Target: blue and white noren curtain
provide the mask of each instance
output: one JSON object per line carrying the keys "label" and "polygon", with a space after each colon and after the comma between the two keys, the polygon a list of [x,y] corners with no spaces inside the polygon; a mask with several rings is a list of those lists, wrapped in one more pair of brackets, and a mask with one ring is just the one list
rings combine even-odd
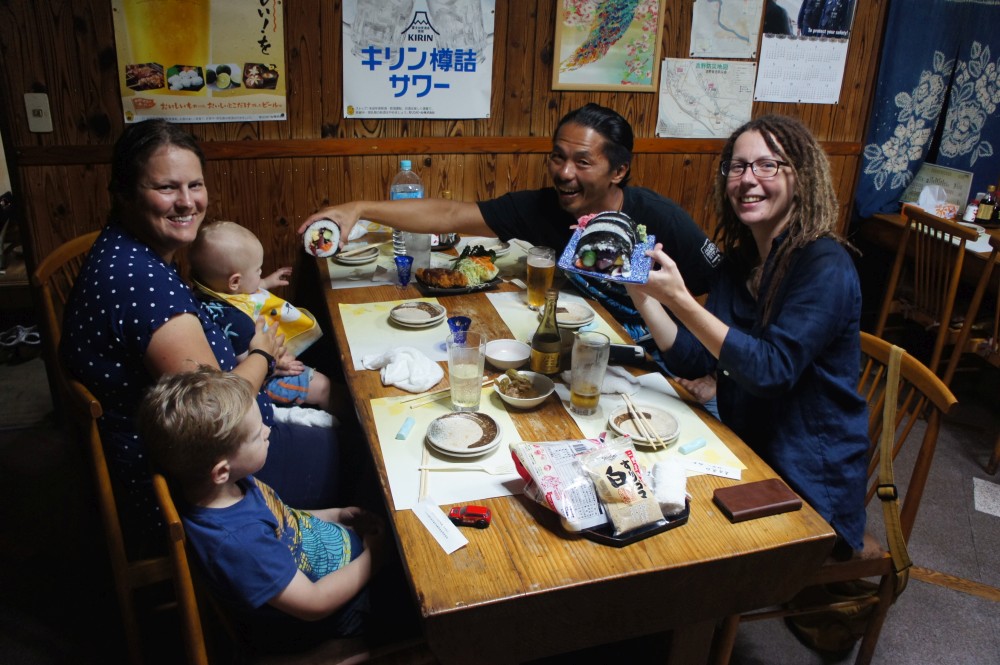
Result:
{"label": "blue and white noren curtain", "polygon": [[974,173],[971,196],[1000,181],[1000,0],[891,0],[869,132],[864,149],[863,168],[856,191],[856,213],[862,218],[881,212],[898,212],[900,196],[925,161]]}

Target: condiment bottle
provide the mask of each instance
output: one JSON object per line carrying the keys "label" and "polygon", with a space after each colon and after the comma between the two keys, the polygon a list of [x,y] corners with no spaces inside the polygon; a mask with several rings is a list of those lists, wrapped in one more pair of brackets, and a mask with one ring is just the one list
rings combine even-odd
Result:
{"label": "condiment bottle", "polygon": [[997,204],[995,191],[996,187],[992,184],[988,186],[987,191],[979,203],[976,215],[976,223],[990,223],[994,216],[994,210]]}
{"label": "condiment bottle", "polygon": [[531,371],[547,375],[556,374],[560,371],[561,339],[556,320],[558,290],[551,289],[546,292],[544,309],[542,318],[531,340],[530,365]]}

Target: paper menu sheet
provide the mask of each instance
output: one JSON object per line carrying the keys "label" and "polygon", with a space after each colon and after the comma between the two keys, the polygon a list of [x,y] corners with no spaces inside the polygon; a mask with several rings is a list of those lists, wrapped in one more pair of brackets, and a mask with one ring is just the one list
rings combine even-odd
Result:
{"label": "paper menu sheet", "polygon": [[[538,312],[527,307],[526,300],[526,292],[493,292],[487,293],[487,297],[505,324],[511,330],[511,337],[518,340],[529,342],[539,323]],[[586,330],[594,330],[606,334],[613,343],[627,343],[610,326],[601,316],[595,316],[594,321],[582,328]],[[579,296],[566,293],[560,293],[559,298],[560,302],[574,302],[589,308],[586,300]]]}
{"label": "paper menu sheet", "polygon": [[[669,458],[675,458],[685,462],[696,460],[710,465],[730,467],[741,470],[748,468],[701,419],[697,413],[680,398],[663,375],[654,372],[638,377],[642,388],[636,393],[629,396],[636,405],[647,405],[667,411],[677,419],[680,427],[679,441],[663,450],[656,450],[640,445],[636,446],[640,461],[646,469],[651,469],[656,462]],[[608,417],[612,410],[623,405],[621,395],[601,394],[597,412],[590,416],[582,416],[574,413],[568,406],[569,392],[562,384],[557,384],[557,392],[563,401],[567,411],[580,428],[585,437],[592,438],[609,429]],[[678,448],[685,443],[703,437],[707,445],[687,455],[680,454]],[[693,471],[689,470],[687,475],[698,475]]]}
{"label": "paper menu sheet", "polygon": [[[421,474],[418,468],[421,464],[426,429],[435,418],[453,412],[449,397],[417,408],[409,408],[409,404],[401,402],[405,397],[388,397],[371,400],[371,406],[395,510],[411,509],[417,504]],[[442,506],[500,496],[518,494],[523,491],[524,481],[516,474],[493,475],[480,471],[430,471],[428,475],[427,492]],[[502,441],[493,451],[483,457],[461,458],[447,457],[431,449],[429,457],[431,467],[452,464],[514,467],[508,443],[520,440],[520,436],[503,403],[491,387],[483,388],[479,412],[489,414],[500,426]],[[414,417],[415,423],[406,439],[400,440],[394,437],[407,417]]]}
{"label": "paper menu sheet", "polygon": [[340,303],[339,307],[354,369],[363,370],[362,359],[368,354],[381,354],[395,347],[406,346],[415,348],[435,362],[447,361],[447,353],[445,341],[450,331],[445,317],[440,323],[424,328],[408,328],[394,324],[389,318],[390,310],[403,302],[425,301],[441,305],[435,297],[392,301],[355,304]]}

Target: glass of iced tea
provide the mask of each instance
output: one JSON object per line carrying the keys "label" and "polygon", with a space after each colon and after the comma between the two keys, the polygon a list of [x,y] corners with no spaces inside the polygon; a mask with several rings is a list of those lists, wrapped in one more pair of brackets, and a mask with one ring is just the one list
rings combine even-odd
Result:
{"label": "glass of iced tea", "polygon": [[572,349],[570,409],[578,415],[593,415],[597,410],[602,387],[608,363],[610,348],[610,340],[607,335],[596,332],[577,332]]}
{"label": "glass of iced tea", "polygon": [[536,310],[542,307],[545,301],[545,294],[552,286],[555,270],[555,252],[552,248],[537,246],[529,249],[527,256],[527,301],[529,308]]}

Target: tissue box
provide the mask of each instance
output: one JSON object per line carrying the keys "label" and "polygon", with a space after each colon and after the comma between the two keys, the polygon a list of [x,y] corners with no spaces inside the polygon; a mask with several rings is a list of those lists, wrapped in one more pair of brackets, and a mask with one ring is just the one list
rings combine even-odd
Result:
{"label": "tissue box", "polygon": [[958,206],[955,204],[948,203],[936,204],[931,212],[937,216],[947,219],[952,220],[956,219],[958,215]]}

